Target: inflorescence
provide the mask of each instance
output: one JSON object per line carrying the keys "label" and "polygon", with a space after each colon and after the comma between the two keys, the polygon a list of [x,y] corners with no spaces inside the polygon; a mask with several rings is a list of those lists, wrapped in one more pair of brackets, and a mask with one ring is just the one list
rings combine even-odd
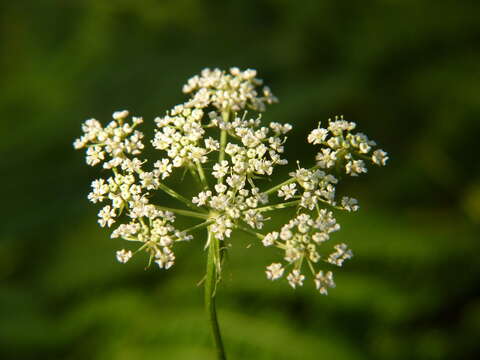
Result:
{"label": "inflorescence", "polygon": [[[385,166],[388,159],[387,152],[375,148],[376,144],[364,134],[354,132],[356,124],[339,117],[330,120],[323,128],[320,123],[308,136],[307,141],[317,147],[316,164],[309,168],[298,167],[287,180],[267,190],[262,190],[258,184],[272,175],[275,167],[288,164],[284,157],[286,134],[292,130],[292,125],[275,122],[263,124],[260,116],[251,117],[250,113],[259,114],[277,100],[268,87],[262,87],[262,80],[256,78],[256,70],[232,68],[229,72],[207,69],[188,80],[182,91],[190,96],[187,102],[176,106],[163,116],[155,119],[157,128],[151,143],[160,156],[152,163],[140,157],[144,148],[144,134],[136,128],[144,122],[141,117],[130,117],[127,110],[114,112],[112,121],[105,126],[95,119],[86,120],[82,127],[83,135],[73,143],[76,149],[86,148],[86,163],[91,166],[101,165],[112,173],[107,179],[94,180],[88,198],[93,203],[108,202],[98,213],[98,222],[103,228],[117,225],[110,236],[138,243],[136,253],[144,249],[160,268],[169,269],[175,262],[174,247],[178,242],[191,240],[193,231],[206,227],[217,241],[227,241],[235,230],[247,232],[258,238],[264,246],[279,248],[283,254],[282,262],[273,263],[266,268],[267,279],[275,280],[284,276],[293,288],[303,285],[305,266],[311,272],[315,286],[322,295],[335,286],[332,272],[319,269],[321,263],[342,266],[343,262],[352,257],[352,251],[343,243],[333,245],[330,253],[325,254],[320,251],[329,246],[331,234],[341,228],[331,210],[358,211],[358,200],[350,197],[336,197],[336,186],[341,175],[357,176],[367,172],[367,165]],[[192,198],[185,197],[166,184],[166,179],[179,170],[188,171],[198,184],[201,191]],[[264,234],[260,232],[273,212],[289,207],[297,208],[295,216],[278,230]],[[152,202],[152,195],[157,191],[162,191],[183,203],[187,209],[166,208]],[[194,217],[203,220],[199,224],[181,231],[174,226],[175,215]],[[135,254],[130,250],[121,249],[115,254],[119,262],[126,263]]]}

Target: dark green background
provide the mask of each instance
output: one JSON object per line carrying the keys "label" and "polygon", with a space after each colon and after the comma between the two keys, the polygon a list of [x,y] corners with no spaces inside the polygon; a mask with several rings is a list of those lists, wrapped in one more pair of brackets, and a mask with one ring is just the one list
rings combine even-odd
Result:
{"label": "dark green background", "polygon": [[480,191],[479,140],[480,122],[480,2],[452,0],[302,1],[218,1],[90,0],[80,1],[3,1],[0,7],[0,173],[2,198],[0,240],[0,359],[212,359],[210,336],[202,305],[202,289],[195,285],[204,274],[205,255],[200,234],[195,242],[178,246],[176,266],[167,272],[154,268],[144,271],[146,259],[140,256],[124,266],[115,262],[114,251],[125,246],[96,225],[96,207],[86,201],[90,182],[99,172],[84,165],[82,153],[73,151],[72,140],[80,134],[80,123],[90,116],[106,122],[114,110],[128,109],[146,119],[145,131],[152,136],[153,118],[183,100],[181,85],[204,67],[254,67],[281,100],[264,115],[266,120],[292,123],[295,127],[287,143],[289,158],[312,163],[313,148],[303,141],[310,128],[334,115],[343,113],[391,154],[389,166],[349,183],[347,190],[361,201],[361,212],[338,216],[343,228],[334,239],[348,243],[356,253],[352,261],[336,272],[337,286],[327,298],[316,294],[311,284],[295,292],[284,282],[270,284],[263,275],[264,266],[278,258],[249,237],[234,237],[219,297],[219,314],[230,359],[476,359],[479,353],[480,315],[479,257]]}

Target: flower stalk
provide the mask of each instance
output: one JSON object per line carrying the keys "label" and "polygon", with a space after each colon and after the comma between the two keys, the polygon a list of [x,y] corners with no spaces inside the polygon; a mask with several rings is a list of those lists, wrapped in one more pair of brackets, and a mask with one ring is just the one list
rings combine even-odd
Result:
{"label": "flower stalk", "polygon": [[181,209],[172,208],[163,206],[156,205],[155,207],[159,210],[164,211],[175,213],[183,216],[196,218],[203,219],[208,219],[208,214],[201,213],[197,211],[192,211]]}
{"label": "flower stalk", "polygon": [[283,209],[284,208],[293,207],[297,206],[300,202],[300,200],[296,200],[294,201],[286,202],[268,206],[257,208],[257,211],[260,212],[267,212],[275,210]]}
{"label": "flower stalk", "polygon": [[164,184],[160,182],[157,187],[162,190],[172,197],[182,202],[188,207],[192,209],[197,211],[198,207],[191,203],[191,201],[186,198]]}
{"label": "flower stalk", "polygon": [[221,256],[218,241],[209,228],[208,235],[208,250],[206,274],[204,290],[205,307],[212,332],[215,347],[216,359],[219,360],[225,360],[226,356],[216,312],[216,288],[219,278],[219,264]]}

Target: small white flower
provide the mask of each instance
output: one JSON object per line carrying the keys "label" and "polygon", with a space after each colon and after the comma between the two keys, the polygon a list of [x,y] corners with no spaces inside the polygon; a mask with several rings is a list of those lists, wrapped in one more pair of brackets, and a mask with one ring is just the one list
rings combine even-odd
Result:
{"label": "small white flower", "polygon": [[317,164],[322,168],[326,168],[326,169],[330,168],[335,165],[336,157],[336,151],[332,151],[331,149],[327,148],[323,148],[316,156]]}
{"label": "small white flower", "polygon": [[86,145],[87,141],[83,135],[82,137],[75,140],[73,144],[74,148],[75,149],[77,150],[82,148]]}
{"label": "small white flower", "polygon": [[218,194],[220,195],[212,196],[210,201],[209,202],[210,207],[211,207],[217,210],[222,211],[228,208],[228,199],[226,195],[224,194]]}
{"label": "small white flower", "polygon": [[342,243],[335,246],[335,252],[329,255],[327,261],[332,264],[338,266],[342,266],[344,261],[353,257],[353,252],[349,249],[348,249],[347,245]]}
{"label": "small white flower", "polygon": [[113,113],[112,117],[116,120],[122,120],[129,116],[129,111],[125,110],[121,111],[117,111]]}
{"label": "small white flower", "polygon": [[122,196],[118,196],[114,194],[109,194],[109,197],[112,201],[112,207],[116,209],[120,209],[125,203],[124,198],[123,200]]}
{"label": "small white flower", "polygon": [[101,161],[105,159],[105,154],[101,147],[99,146],[93,146],[88,148],[86,153],[87,155],[86,159],[86,163],[91,166],[94,166],[101,162]]}
{"label": "small white flower", "polygon": [[107,205],[99,211],[98,216],[99,218],[98,223],[103,227],[107,226],[109,227],[115,222],[114,218],[116,215],[115,210],[113,209],[108,205]]}
{"label": "small white flower", "polygon": [[328,134],[328,132],[327,130],[322,128],[317,128],[319,129],[315,129],[309,134],[307,139],[309,143],[316,144],[321,144],[326,138]]}
{"label": "small white flower", "polygon": [[272,232],[270,233],[269,233],[264,237],[262,241],[263,245],[267,247],[273,245],[276,239],[277,240],[279,236],[279,233],[277,232]]}
{"label": "small white flower", "polygon": [[227,186],[221,183],[220,184],[216,184],[215,187],[216,192],[220,194],[220,193],[224,193],[227,189]]}
{"label": "small white flower", "polygon": [[123,249],[116,252],[116,257],[119,262],[124,263],[128,262],[131,257],[132,257],[132,253],[130,250],[126,251],[127,250]]}
{"label": "small white flower", "polygon": [[272,263],[271,265],[267,266],[265,273],[266,272],[267,279],[272,280],[272,281],[280,278],[283,276],[284,270],[281,264],[279,263]]}
{"label": "small white flower", "polygon": [[216,140],[212,139],[214,138],[208,137],[210,138],[205,139],[205,146],[207,150],[214,151],[218,151],[220,147],[220,143]]}
{"label": "small white flower", "polygon": [[122,170],[132,173],[137,173],[141,172],[142,163],[138,158],[128,159],[123,159],[117,158],[122,161],[120,163]]}
{"label": "small white flower", "polygon": [[228,217],[224,216],[220,216],[215,219],[215,223],[210,228],[216,238],[220,240],[224,240],[225,237],[229,238],[231,236],[233,224],[231,220]]}
{"label": "small white flower", "polygon": [[167,247],[163,247],[163,249],[159,250],[158,249],[155,255],[156,260],[155,261],[161,269],[168,269],[172,266],[174,265],[175,257],[175,256],[171,250]]}
{"label": "small white flower", "polygon": [[262,214],[253,209],[250,209],[245,212],[243,220],[251,227],[253,228],[260,229],[263,227],[264,223],[264,219]]}
{"label": "small white flower", "polygon": [[359,207],[358,202],[356,199],[348,197],[343,197],[341,203],[342,207],[346,210],[352,212],[358,211]]}
{"label": "small white flower", "polygon": [[104,200],[105,196],[108,192],[109,190],[109,186],[105,183],[104,179],[97,179],[99,180],[94,180],[91,185],[93,190],[88,196],[88,199],[94,203],[99,202]]}
{"label": "small white flower", "polygon": [[365,154],[369,152],[371,148],[371,146],[367,144],[369,143],[363,142],[359,144],[359,147],[360,153]]}
{"label": "small white flower", "polygon": [[303,286],[303,282],[305,278],[305,276],[301,274],[299,270],[295,269],[287,276],[287,279],[291,287],[295,288],[298,286]]}
{"label": "small white flower", "polygon": [[366,173],[367,171],[363,160],[354,160],[347,162],[347,163],[345,167],[346,171],[346,173],[352,176],[357,176],[362,173]]}
{"label": "small white flower", "polygon": [[212,175],[216,178],[218,179],[223,177],[227,174],[229,169],[228,165],[228,161],[223,160],[219,165],[218,163],[214,165]]}
{"label": "small white flower", "polygon": [[301,206],[310,210],[313,210],[318,201],[317,196],[310,192],[306,191],[307,192],[304,192],[301,199],[300,206]]}
{"label": "small white flower", "polygon": [[155,168],[157,168],[162,178],[163,179],[164,179],[170,175],[172,171],[172,164],[171,164],[169,159],[165,158],[160,161],[156,161],[154,164]]}
{"label": "small white flower", "polygon": [[387,161],[390,158],[386,155],[388,154],[382,150],[378,149],[379,150],[375,150],[372,155],[372,161],[376,164],[381,166],[385,166]]}
{"label": "small white flower", "polygon": [[328,288],[334,288],[335,284],[333,278],[333,272],[329,271],[325,273],[322,271],[320,271],[316,274],[315,279],[315,284],[318,291],[323,295],[327,295],[328,293]]}
{"label": "small white flower", "polygon": [[[228,143],[225,149],[225,153],[231,156],[233,156],[239,152],[240,151],[240,147],[237,145],[232,143]],[[228,165],[228,162],[227,163]]]}
{"label": "small white flower", "polygon": [[143,123],[143,118],[141,117],[133,117],[132,119],[133,123],[138,125],[139,124]]}
{"label": "small white flower", "polygon": [[212,192],[208,190],[209,191],[203,191],[199,193],[196,197],[193,197],[192,202],[193,203],[199,206],[201,206],[205,205],[208,199],[212,196]]}
{"label": "small white flower", "polygon": [[291,183],[293,184],[288,184],[281,187],[281,188],[278,192],[278,196],[281,197],[285,197],[285,200],[287,200],[294,197],[293,196],[295,195],[296,191],[296,183]]}
{"label": "small white flower", "polygon": [[245,183],[245,177],[234,174],[234,175],[227,177],[226,182],[227,180],[228,185],[236,189],[241,189],[244,187]]}
{"label": "small white flower", "polygon": [[159,186],[159,182],[158,178],[154,172],[142,172],[139,177],[140,177],[141,181],[142,187],[148,190],[152,190],[157,188]]}
{"label": "small white flower", "polygon": [[344,121],[342,116],[341,120],[330,121],[328,128],[332,133],[335,137],[336,136],[342,135],[343,131],[350,131],[356,128],[356,123]]}
{"label": "small white flower", "polygon": [[177,168],[182,166],[184,163],[184,159],[182,157],[176,156],[175,158],[174,156],[173,163],[172,161],[173,166]]}

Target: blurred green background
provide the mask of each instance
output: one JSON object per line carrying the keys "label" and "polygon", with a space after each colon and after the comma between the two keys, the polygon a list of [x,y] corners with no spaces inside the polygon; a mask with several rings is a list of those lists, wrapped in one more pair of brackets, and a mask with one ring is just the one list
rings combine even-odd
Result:
{"label": "blurred green background", "polygon": [[116,263],[113,252],[125,246],[96,225],[96,207],[86,201],[90,183],[99,170],[86,167],[82,153],[73,151],[72,142],[80,133],[80,123],[90,116],[107,122],[114,110],[127,109],[146,120],[145,131],[151,134],[153,119],[184,99],[180,86],[204,67],[254,67],[281,101],[265,113],[265,120],[293,123],[294,129],[286,145],[290,159],[304,158],[305,165],[312,162],[312,148],[303,141],[308,131],[335,114],[344,114],[390,153],[390,165],[351,182],[346,190],[361,201],[361,212],[338,216],[343,228],[333,239],[349,243],[357,256],[336,273],[337,286],[327,298],[316,294],[311,284],[295,292],[285,283],[268,283],[263,268],[278,256],[249,237],[234,237],[218,301],[220,319],[230,359],[478,359],[480,326],[480,231],[480,168],[478,158],[480,119],[480,1],[451,0],[299,1],[90,0],[78,1],[43,0],[0,3],[0,177],[3,202],[0,235],[0,359],[212,359],[210,335],[202,304],[202,288],[195,285],[203,277],[205,256],[201,240],[179,246],[176,266],[167,272],[155,268],[144,270],[146,259],[139,256],[126,265]]}

